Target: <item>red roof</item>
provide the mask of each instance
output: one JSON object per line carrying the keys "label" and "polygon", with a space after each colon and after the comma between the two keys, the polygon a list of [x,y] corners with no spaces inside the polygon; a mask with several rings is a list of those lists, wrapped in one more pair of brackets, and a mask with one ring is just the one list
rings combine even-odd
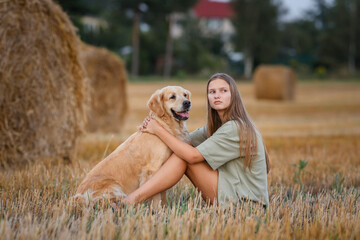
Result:
{"label": "red roof", "polygon": [[230,5],[230,2],[222,2],[206,0],[201,0],[195,5],[194,10],[195,13],[197,17],[212,18],[230,18],[234,16],[234,12]]}

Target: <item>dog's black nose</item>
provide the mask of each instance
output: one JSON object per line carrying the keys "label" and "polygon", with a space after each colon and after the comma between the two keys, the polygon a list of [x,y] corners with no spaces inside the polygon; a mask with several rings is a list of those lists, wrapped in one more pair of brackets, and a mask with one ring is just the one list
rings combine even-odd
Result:
{"label": "dog's black nose", "polygon": [[183,103],[183,107],[187,109],[190,108],[191,104],[192,103],[188,100],[185,100]]}

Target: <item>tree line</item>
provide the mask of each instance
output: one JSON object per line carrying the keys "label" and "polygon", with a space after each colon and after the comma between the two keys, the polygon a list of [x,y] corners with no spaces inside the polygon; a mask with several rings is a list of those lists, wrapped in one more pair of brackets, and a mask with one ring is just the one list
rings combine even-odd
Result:
{"label": "tree line", "polygon": [[[95,45],[105,47],[120,55],[126,62],[128,70],[132,76],[147,75],[180,76],[199,74],[207,74],[217,71],[227,71],[240,76],[250,77],[255,67],[260,64],[283,64],[292,66],[299,74],[323,76],[334,74],[341,76],[351,76],[355,75],[360,66],[360,47],[358,43],[360,39],[360,0],[313,0],[313,7],[304,13],[302,18],[286,22],[281,19],[287,11],[280,0],[232,0],[230,4],[235,14],[231,21],[235,29],[235,33],[230,40],[234,52],[241,53],[242,58],[233,60],[230,56],[228,51],[224,51],[224,40],[221,34],[204,34],[197,19],[191,11],[198,0],[58,0],[58,2],[69,15],[78,30],[83,41]],[[88,30],[81,20],[85,16],[89,16],[106,21],[107,25],[96,30]],[[176,25],[181,27],[182,34],[175,37],[170,30]]]}

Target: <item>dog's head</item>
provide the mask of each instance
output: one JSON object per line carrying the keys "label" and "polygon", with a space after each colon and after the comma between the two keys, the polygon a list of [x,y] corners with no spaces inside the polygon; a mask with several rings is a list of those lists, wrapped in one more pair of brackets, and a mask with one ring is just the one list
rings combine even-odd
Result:
{"label": "dog's head", "polygon": [[190,102],[191,93],[187,90],[181,87],[177,86],[169,86],[158,90],[153,94],[148,102],[148,106],[159,118],[167,114],[175,119],[179,121],[186,120],[190,117],[188,112],[191,108],[191,100]]}

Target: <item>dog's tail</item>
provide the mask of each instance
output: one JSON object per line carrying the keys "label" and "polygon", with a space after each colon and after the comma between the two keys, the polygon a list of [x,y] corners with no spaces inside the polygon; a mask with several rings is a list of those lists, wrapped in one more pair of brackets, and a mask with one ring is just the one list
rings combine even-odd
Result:
{"label": "dog's tail", "polygon": [[83,206],[87,206],[94,202],[98,201],[102,201],[105,199],[109,202],[118,200],[127,196],[122,190],[121,186],[117,181],[112,178],[107,177],[103,176],[94,176],[89,179],[85,179],[79,186],[76,193],[72,199],[74,200],[76,205]]}

